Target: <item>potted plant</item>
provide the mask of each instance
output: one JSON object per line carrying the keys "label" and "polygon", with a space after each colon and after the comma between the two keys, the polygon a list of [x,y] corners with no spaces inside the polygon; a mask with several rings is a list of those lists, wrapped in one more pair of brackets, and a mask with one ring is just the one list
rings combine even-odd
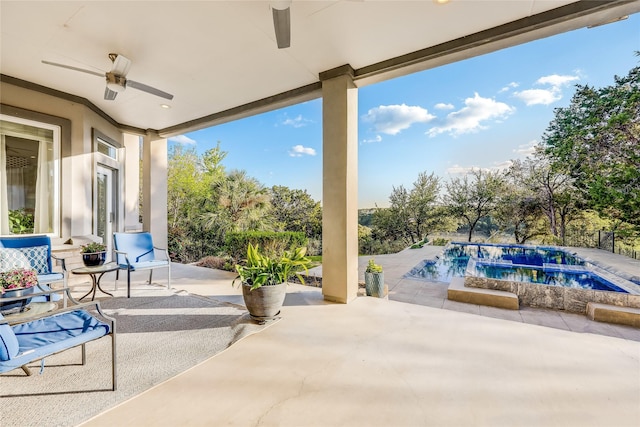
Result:
{"label": "potted plant", "polygon": [[286,285],[288,280],[295,276],[304,284],[304,280],[300,273],[303,269],[306,273],[311,260],[305,256],[306,248],[302,247],[289,251],[285,251],[281,257],[270,257],[260,252],[257,245],[248,244],[247,259],[244,265],[237,264],[235,267],[238,275],[233,282],[240,281],[242,287],[244,302],[252,318],[262,323],[275,318],[280,312],[286,293]]}
{"label": "potted plant", "polygon": [[[38,284],[37,274],[34,270],[19,268],[0,272],[0,297],[4,298],[21,297],[33,293],[33,287]],[[0,302],[0,311],[4,314],[23,311],[30,302],[31,298],[26,299],[4,303]]]}
{"label": "potted plant", "polygon": [[383,269],[381,265],[376,264],[373,258],[368,261],[367,267],[365,271],[365,287],[367,296],[384,297],[384,278]]}
{"label": "potted plant", "polygon": [[98,266],[104,264],[106,257],[106,245],[98,242],[91,242],[81,246],[81,250],[82,258],[84,265],[88,267],[94,266]]}

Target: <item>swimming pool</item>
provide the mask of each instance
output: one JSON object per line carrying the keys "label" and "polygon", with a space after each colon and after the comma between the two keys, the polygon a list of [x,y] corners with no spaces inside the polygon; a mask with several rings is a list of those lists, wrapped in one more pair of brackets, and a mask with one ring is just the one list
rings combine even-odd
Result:
{"label": "swimming pool", "polygon": [[466,276],[499,280],[583,289],[628,293],[610,274],[607,279],[598,274],[583,260],[573,254],[555,247],[518,245],[478,244],[458,242],[453,242],[446,246],[441,257],[435,260],[427,260],[412,270],[407,276],[432,281],[449,282],[452,277],[462,277]]}

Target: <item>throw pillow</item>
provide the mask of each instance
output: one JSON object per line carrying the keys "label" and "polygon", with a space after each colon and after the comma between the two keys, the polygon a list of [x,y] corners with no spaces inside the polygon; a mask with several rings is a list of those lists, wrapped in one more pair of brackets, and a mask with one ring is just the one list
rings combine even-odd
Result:
{"label": "throw pillow", "polygon": [[39,246],[16,248],[0,248],[0,271],[5,271],[10,269],[21,268],[33,269],[39,274],[49,274],[50,272],[48,261],[48,246],[45,245]]}
{"label": "throw pillow", "polygon": [[17,249],[7,248],[0,248],[0,272],[2,272],[14,269],[18,269],[31,268],[29,261],[25,255],[21,251]]}

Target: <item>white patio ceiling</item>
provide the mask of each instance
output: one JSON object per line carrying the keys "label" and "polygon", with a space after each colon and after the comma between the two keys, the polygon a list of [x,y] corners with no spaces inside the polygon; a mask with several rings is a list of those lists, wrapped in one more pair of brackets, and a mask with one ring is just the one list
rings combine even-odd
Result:
{"label": "white patio ceiling", "polygon": [[[427,54],[406,55],[545,12],[545,18],[526,22],[529,33],[501,42],[506,45],[594,23],[640,9],[638,2],[622,1],[602,2],[566,0],[515,0],[509,1],[455,0],[440,6],[432,0],[415,1],[341,0],[337,1],[293,1],[291,8],[292,41],[289,49],[277,50],[269,1],[66,1],[0,1],[0,73],[5,81],[15,82],[14,78],[84,98],[124,127],[158,130],[166,136],[319,95],[319,73],[347,64],[354,68],[360,85],[426,68],[481,52],[483,48],[448,56]],[[98,71],[108,71],[111,64],[107,56],[110,52],[120,53],[132,60],[129,78],[172,93],[176,98],[169,101],[129,88],[113,101],[103,101],[104,81],[98,77],[42,64],[46,60]],[[606,6],[606,10],[593,14],[569,12],[570,20],[551,15],[548,11],[573,3]],[[271,104],[277,94],[282,103]],[[170,105],[170,109],[160,108],[163,103]]]}

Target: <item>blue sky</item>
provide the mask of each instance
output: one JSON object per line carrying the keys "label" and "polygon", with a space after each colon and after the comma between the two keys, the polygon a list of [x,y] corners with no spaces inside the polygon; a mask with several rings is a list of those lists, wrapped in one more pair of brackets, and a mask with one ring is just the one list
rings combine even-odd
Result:
{"label": "blue sky", "polygon": [[[621,22],[595,28],[578,30],[359,89],[359,208],[386,207],[393,186],[403,185],[409,190],[420,172],[435,173],[444,181],[464,173],[472,168],[496,170],[508,167],[510,160],[527,157],[552,119],[554,108],[568,106],[576,84],[587,84],[597,87],[613,84],[613,75],[624,75],[640,61],[633,53],[640,50],[640,13]],[[322,102],[318,99],[298,105],[171,138],[170,144],[196,145],[199,153],[211,148],[219,141],[227,156],[223,163],[227,169],[243,169],[267,186],[278,185],[307,190],[315,200],[322,200]]]}

